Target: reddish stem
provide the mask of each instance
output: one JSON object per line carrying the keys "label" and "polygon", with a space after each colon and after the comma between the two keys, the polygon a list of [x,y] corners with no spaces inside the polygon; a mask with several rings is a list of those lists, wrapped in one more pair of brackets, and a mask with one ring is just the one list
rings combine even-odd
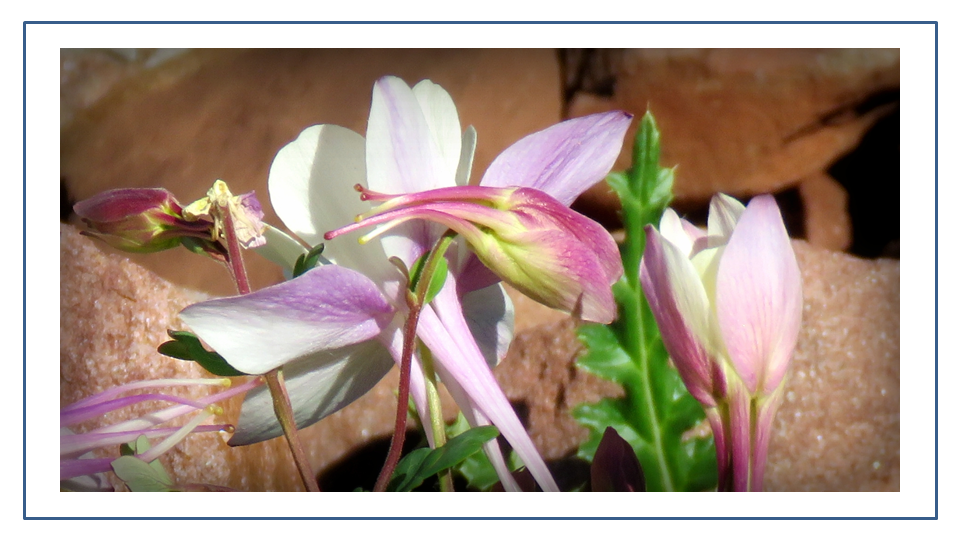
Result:
{"label": "reddish stem", "polygon": [[[307,490],[313,492],[320,492],[318,483],[310,465],[297,431],[292,405],[283,383],[281,368],[277,368],[264,375],[273,400],[275,413],[287,440],[300,476]],[[249,294],[251,290],[243,262],[241,249],[234,226],[232,213],[226,208],[221,208],[223,223],[223,228],[227,251],[227,265],[235,281],[238,290],[241,295]]]}

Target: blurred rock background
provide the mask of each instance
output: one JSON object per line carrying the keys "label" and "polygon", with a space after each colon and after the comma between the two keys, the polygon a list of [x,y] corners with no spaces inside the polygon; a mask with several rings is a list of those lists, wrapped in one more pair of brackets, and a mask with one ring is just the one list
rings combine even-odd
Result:
{"label": "blurred rock background", "polygon": [[[364,133],[373,81],[385,74],[398,75],[411,84],[428,77],[451,93],[464,125],[474,124],[479,136],[473,175],[479,175],[502,150],[521,137],[567,118],[616,108],[642,115],[649,107],[662,130],[664,165],[676,165],[676,208],[694,222],[705,222],[708,198],[718,190],[745,199],[757,193],[775,192],[797,247],[805,285],[805,323],[771,449],[766,488],[772,490],[899,490],[899,131],[899,50],[587,50],[162,50],[61,50],[61,221],[76,224],[71,203],[115,187],[166,187],[184,203],[197,199],[219,178],[228,182],[235,194],[256,189],[270,223],[280,225],[266,194],[267,171],[276,152],[308,125],[331,122]],[[154,353],[181,304],[200,295],[234,294],[224,269],[181,250],[146,256],[120,255],[64,226],[61,231],[61,404],[97,391],[97,385],[141,378],[173,361]],[[585,470],[572,456],[586,432],[566,416],[571,406],[617,393],[617,386],[583,375],[572,366],[579,350],[570,319],[517,296],[517,339],[497,375],[561,482],[574,486]],[[366,397],[309,430],[311,460],[326,486],[347,488],[357,467],[379,468],[392,416],[394,373]],[[239,489],[298,489],[296,474],[284,467],[286,447],[272,443],[232,454],[219,437],[203,436],[217,460],[192,462],[189,453],[173,454],[175,474],[192,481],[226,484]],[[574,207],[614,230],[619,224],[616,199],[602,183],[585,194]],[[251,254],[246,258],[255,289],[281,280],[278,269]],[[80,377],[76,366],[110,371],[112,378]],[[629,166],[632,129],[616,169]],[[267,480],[262,473],[266,465],[281,467]],[[109,302],[136,302],[116,309]],[[125,332],[133,324],[143,332]]]}

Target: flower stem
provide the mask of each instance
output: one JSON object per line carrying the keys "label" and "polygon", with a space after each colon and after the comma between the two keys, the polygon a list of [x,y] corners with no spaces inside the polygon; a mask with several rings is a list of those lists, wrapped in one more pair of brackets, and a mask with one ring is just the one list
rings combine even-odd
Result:
{"label": "flower stem", "polygon": [[[432,352],[426,346],[420,346],[422,369],[424,375],[431,428],[434,440],[434,446],[438,448],[446,444],[445,426],[442,411],[442,406],[437,388],[437,379],[433,364]],[[449,469],[440,473],[440,491],[449,492],[454,491],[452,474]]]}
{"label": "flower stem", "polygon": [[400,458],[405,437],[407,412],[409,399],[410,375],[413,354],[417,336],[417,327],[421,311],[424,304],[433,275],[456,233],[448,230],[438,241],[430,253],[417,282],[414,293],[407,289],[406,299],[409,310],[404,329],[403,347],[401,357],[397,412],[393,436],[385,463],[375,484],[374,491],[384,492]]}
{"label": "flower stem", "polygon": [[[284,385],[281,368],[277,368],[264,375],[274,404],[274,410],[288,443],[299,473],[306,489],[312,492],[320,492],[317,481],[307,458],[297,429],[292,406]],[[227,250],[227,265],[235,281],[239,293],[243,295],[252,292],[249,283],[243,262],[240,244],[237,237],[232,214],[228,207],[220,207],[223,223],[224,238]]]}
{"label": "flower stem", "polygon": [[292,407],[284,386],[281,368],[277,368],[264,375],[273,400],[275,413],[286,437],[302,480],[307,490],[313,492],[321,491],[299,438]]}

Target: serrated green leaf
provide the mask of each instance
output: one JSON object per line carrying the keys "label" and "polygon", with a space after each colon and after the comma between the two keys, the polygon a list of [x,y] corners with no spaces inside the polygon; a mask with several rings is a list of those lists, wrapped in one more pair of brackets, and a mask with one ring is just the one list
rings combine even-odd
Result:
{"label": "serrated green leaf", "polygon": [[673,170],[659,167],[659,132],[651,114],[647,113],[642,120],[634,144],[634,164],[626,173],[611,173],[606,180],[621,199],[626,238],[621,247],[625,276],[612,288],[618,305],[619,319],[609,326],[583,325],[577,331],[586,348],[577,363],[580,368],[600,377],[617,382],[624,387],[624,397],[576,407],[572,415],[590,430],[590,435],[578,452],[581,457],[591,460],[604,431],[609,426],[614,428],[633,448],[642,466],[648,491],[698,491],[711,488],[716,482],[716,465],[712,439],[684,439],[684,434],[704,420],[703,410],[687,391],[664,349],[655,321],[640,287],[639,266],[645,245],[644,227],[649,224],[657,225],[672,196]]}
{"label": "serrated green leaf", "polygon": [[213,375],[229,377],[247,375],[230,366],[222,356],[215,352],[207,351],[203,346],[198,337],[190,332],[184,331],[174,331],[168,330],[168,335],[174,340],[163,343],[157,349],[160,353],[177,359],[196,362]]}

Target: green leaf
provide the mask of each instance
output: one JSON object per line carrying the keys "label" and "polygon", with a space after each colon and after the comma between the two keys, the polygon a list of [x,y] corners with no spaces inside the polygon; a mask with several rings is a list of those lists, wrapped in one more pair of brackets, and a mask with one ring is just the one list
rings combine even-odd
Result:
{"label": "green leaf", "polygon": [[[110,464],[119,478],[134,492],[165,492],[173,490],[173,484],[165,472],[159,474],[155,468],[134,456],[121,456]],[[159,463],[156,459],[153,463]]]}
{"label": "green leaf", "polygon": [[324,244],[321,243],[298,257],[294,265],[292,272],[292,278],[295,278],[312,269],[315,268],[320,261],[321,255],[324,249]]}
{"label": "green leaf", "polygon": [[[448,272],[448,266],[445,258],[441,257],[438,261],[437,266],[431,278],[424,304],[430,303],[440,291],[445,283]],[[432,252],[427,252],[415,261],[411,269],[410,290],[415,291],[423,270],[424,265],[427,259]]]}
{"label": "green leaf", "polygon": [[577,453],[591,462],[606,427],[613,427],[632,448],[640,461],[648,491],[702,491],[716,486],[716,463],[712,439],[684,438],[684,434],[702,422],[705,416],[698,402],[689,394],[671,363],[639,283],[639,267],[645,245],[644,227],[649,224],[657,225],[672,196],[673,170],[659,167],[660,134],[649,111],[643,118],[634,143],[633,165],[629,171],[609,175],[607,181],[621,199],[626,237],[621,247],[625,276],[613,288],[620,318],[610,325],[582,325],[577,332],[586,349],[576,364],[583,370],[620,384],[624,390],[624,397],[578,406],[573,411],[574,418],[590,429],[590,435]]}
{"label": "green leaf", "polygon": [[426,479],[454,466],[476,453],[482,448],[483,444],[497,436],[499,432],[494,426],[483,426],[468,430],[448,440],[446,444],[436,449],[422,448],[409,453],[398,465],[388,487],[389,491],[410,491],[420,486]]}
{"label": "green leaf", "polygon": [[147,436],[140,435],[133,444],[125,444],[121,446],[121,457],[111,462],[111,466],[119,478],[124,481],[133,492],[165,492],[174,490],[174,484],[158,459],[148,463],[135,456],[144,453],[151,448]]}
{"label": "green leaf", "polygon": [[219,376],[241,376],[246,374],[237,370],[228,364],[224,358],[217,353],[205,349],[197,336],[188,331],[174,331],[168,330],[168,334],[173,340],[161,344],[157,349],[159,353],[182,360],[195,361],[212,374]]}

